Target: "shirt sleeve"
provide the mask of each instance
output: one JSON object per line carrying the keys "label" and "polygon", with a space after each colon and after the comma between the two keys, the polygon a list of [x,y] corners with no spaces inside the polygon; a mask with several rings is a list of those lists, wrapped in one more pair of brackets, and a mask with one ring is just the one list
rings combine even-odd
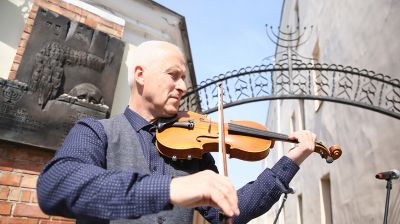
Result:
{"label": "shirt sleeve", "polygon": [[101,123],[93,119],[82,119],[74,126],[66,137],[64,143],[57,152],[55,156],[45,167],[39,176],[37,188],[39,205],[44,212],[51,215],[57,215],[74,218],[89,218],[105,219],[134,218],[172,208],[169,197],[171,176],[165,175],[150,175],[130,171],[106,170],[106,158],[107,138]]}
{"label": "shirt sleeve", "polygon": [[[266,169],[258,176],[256,180],[245,185],[237,191],[238,195],[240,215],[233,218],[233,223],[246,223],[268,211],[279,199],[280,195],[283,193],[288,193],[293,190],[289,187],[289,183],[298,171],[300,167],[287,157],[283,156],[271,169]],[[196,208],[203,216],[206,219],[211,223],[219,223],[219,219],[220,217],[218,209],[207,206],[204,206]]]}

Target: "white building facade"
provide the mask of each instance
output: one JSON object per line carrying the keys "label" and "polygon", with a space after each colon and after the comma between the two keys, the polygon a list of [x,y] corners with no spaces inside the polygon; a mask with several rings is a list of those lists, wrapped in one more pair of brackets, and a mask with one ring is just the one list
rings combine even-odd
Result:
{"label": "white building facade", "polygon": [[[301,165],[300,170],[291,183],[296,192],[289,196],[278,223],[294,223],[298,224],[319,223],[341,223],[382,223],[384,214],[386,191],[386,180],[376,180],[375,173],[400,168],[400,141],[398,137],[400,130],[400,120],[372,111],[352,106],[330,102],[322,102],[310,100],[275,100],[270,103],[266,127],[286,134],[301,129],[307,129],[316,133],[319,139],[328,145],[337,144],[343,148],[343,156],[331,164],[327,164],[315,153]],[[311,0],[285,0],[283,7],[280,27],[306,27],[313,26],[313,33],[305,43],[295,48],[298,53],[306,57],[313,58],[313,62],[348,66],[390,76],[393,79],[400,79],[400,43],[397,38],[400,33],[400,2],[385,0],[381,1],[369,0],[329,0],[325,1]],[[391,192],[388,223],[400,223],[400,180],[394,180]],[[294,145],[286,143],[277,143],[266,160],[266,165],[271,166]],[[272,223],[279,205],[278,202],[267,214],[266,223]],[[278,46],[277,52],[284,50]],[[278,54],[276,60],[280,60]]]}

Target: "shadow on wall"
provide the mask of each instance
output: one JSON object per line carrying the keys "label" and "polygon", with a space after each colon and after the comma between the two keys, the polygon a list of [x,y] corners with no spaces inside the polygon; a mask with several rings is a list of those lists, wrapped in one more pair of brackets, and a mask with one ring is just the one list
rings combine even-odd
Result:
{"label": "shadow on wall", "polygon": [[12,48],[16,49],[19,44],[21,35],[23,31],[25,22],[24,18],[24,14],[28,14],[30,9],[28,1],[24,1],[24,3],[19,6],[13,3],[8,0],[0,0],[0,29],[2,30],[2,34],[0,36],[0,41]]}
{"label": "shadow on wall", "polygon": [[123,113],[125,109],[128,105],[130,96],[130,88],[128,84],[128,75],[133,75],[133,68],[131,68],[130,63],[132,59],[131,56],[132,52],[135,50],[135,46],[129,43],[125,42],[125,47],[119,74],[117,84],[115,90],[112,110],[111,111],[111,116],[115,115],[116,114]]}

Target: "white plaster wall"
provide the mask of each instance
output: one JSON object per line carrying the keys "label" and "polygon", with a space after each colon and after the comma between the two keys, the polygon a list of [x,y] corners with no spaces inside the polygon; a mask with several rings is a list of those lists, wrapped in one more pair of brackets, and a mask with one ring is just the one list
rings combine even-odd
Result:
{"label": "white plaster wall", "polygon": [[[285,210],[285,223],[297,223],[296,210],[298,193],[303,195],[303,223],[321,223],[320,193],[319,184],[321,177],[329,173],[331,180],[333,223],[382,223],[383,219],[386,189],[386,182],[374,178],[377,172],[400,168],[400,141],[398,137],[400,130],[400,121],[379,113],[346,105],[324,102],[319,111],[315,112],[313,101],[305,101],[305,128],[314,131],[321,140],[328,145],[336,143],[341,145],[343,149],[343,154],[341,158],[330,165],[325,164],[317,155],[313,155],[301,165],[301,169],[291,184],[297,191],[295,195],[289,196]],[[331,64],[341,64],[382,73],[396,79],[400,78],[400,65],[398,61],[400,54],[400,44],[397,39],[400,32],[400,2],[393,0],[354,0],[350,1],[344,0],[299,0],[300,26],[306,26],[313,25],[317,28],[316,33],[307,44],[299,48],[302,55],[311,56],[315,42],[319,39],[321,62]],[[393,185],[389,214],[389,223],[399,223],[400,217],[400,181],[396,180]],[[289,132],[290,115],[300,107],[296,99],[282,102],[281,113],[281,122],[282,132]],[[281,25],[282,26],[293,21],[293,10],[295,1],[286,0]],[[276,100],[270,104],[267,126],[273,129],[277,126],[275,119],[276,115]],[[271,156],[267,164],[273,164],[274,160]]]}
{"label": "white plaster wall", "polygon": [[22,32],[23,32],[25,21],[29,14],[30,9],[32,5],[31,1],[25,0],[2,0],[0,3],[0,28],[1,32],[0,37],[0,78],[7,79],[15,56]]}
{"label": "white plaster wall", "polygon": [[132,55],[136,46],[126,42],[124,54],[122,61],[119,75],[115,92],[114,96],[113,107],[111,113],[111,115],[117,114],[123,112],[127,106],[130,95],[130,89],[128,83],[128,75],[132,75],[133,68],[132,67],[130,63],[129,63],[132,57]]}

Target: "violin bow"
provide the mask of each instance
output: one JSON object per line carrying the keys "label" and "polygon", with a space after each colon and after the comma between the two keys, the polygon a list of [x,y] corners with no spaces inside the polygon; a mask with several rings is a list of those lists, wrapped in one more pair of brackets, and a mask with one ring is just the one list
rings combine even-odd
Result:
{"label": "violin bow", "polygon": [[218,85],[218,125],[219,151],[218,149],[219,155],[219,163],[218,167],[221,171],[223,166],[224,174],[223,172],[224,176],[228,176],[227,164],[226,155],[225,134],[224,118],[223,111],[223,96],[224,92],[223,88],[223,84],[221,81]]}
{"label": "violin bow", "polygon": [[[221,81],[218,85],[218,128],[219,148],[218,152],[219,156],[219,160],[218,169],[221,170],[223,166],[224,173],[223,174],[224,176],[228,176],[227,162],[226,158],[226,154],[225,133],[224,119],[223,112],[223,94],[224,96],[223,84]],[[232,219],[224,216],[220,220],[220,224],[230,224],[232,223]]]}

